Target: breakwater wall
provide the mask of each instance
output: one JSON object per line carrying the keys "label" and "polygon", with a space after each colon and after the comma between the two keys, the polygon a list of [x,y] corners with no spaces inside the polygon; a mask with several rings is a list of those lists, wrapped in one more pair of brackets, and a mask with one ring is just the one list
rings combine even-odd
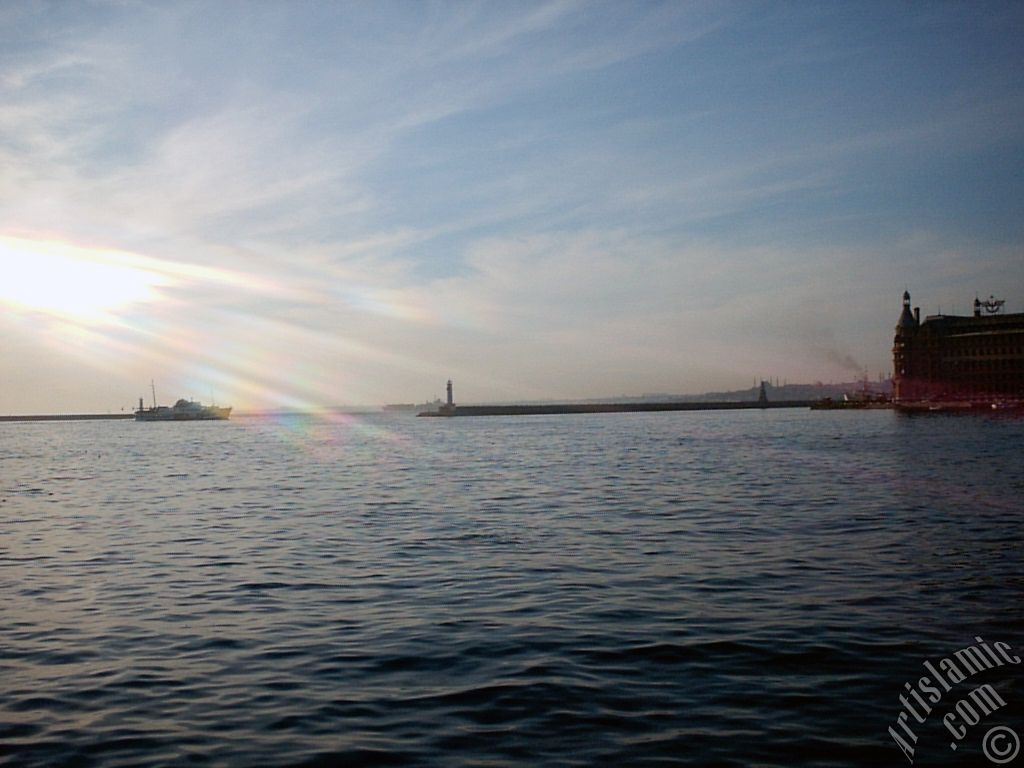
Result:
{"label": "breakwater wall", "polygon": [[135,414],[129,413],[119,413],[117,414],[65,414],[43,415],[14,415],[0,416],[0,422],[36,422],[69,421],[108,420],[120,420],[133,419]]}
{"label": "breakwater wall", "polygon": [[520,405],[493,405],[459,406],[449,410],[423,412],[417,415],[423,417],[501,416],[544,415],[687,411],[734,410],[756,410],[784,408],[809,408],[813,401],[807,400],[770,402],[766,404],[755,401],[733,402],[647,402]]}

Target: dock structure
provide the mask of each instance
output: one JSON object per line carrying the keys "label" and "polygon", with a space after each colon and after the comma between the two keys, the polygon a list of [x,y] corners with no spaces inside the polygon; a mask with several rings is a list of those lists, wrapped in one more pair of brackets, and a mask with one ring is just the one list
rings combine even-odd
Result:
{"label": "dock structure", "polygon": [[769,402],[765,394],[765,381],[761,383],[760,398],[755,401],[688,401],[664,402],[654,401],[590,403],[530,404],[507,404],[460,406],[456,407],[453,396],[453,382],[449,379],[447,383],[447,402],[436,410],[430,410],[419,413],[418,417],[451,417],[591,414],[684,411],[737,410],[789,408],[809,408],[814,401],[808,400],[792,400]]}
{"label": "dock structure", "polygon": [[123,420],[134,419],[134,413],[118,413],[116,414],[49,414],[27,415],[0,415],[0,422],[38,422],[71,421],[114,420]]}
{"label": "dock structure", "polygon": [[449,411],[444,408],[438,411],[428,411],[417,414],[422,417],[516,416],[658,412],[685,411],[746,410],[758,410],[788,408],[810,408],[812,400],[770,402],[766,404],[755,401],[733,402],[660,402],[540,404],[534,405],[493,405],[459,406]]}

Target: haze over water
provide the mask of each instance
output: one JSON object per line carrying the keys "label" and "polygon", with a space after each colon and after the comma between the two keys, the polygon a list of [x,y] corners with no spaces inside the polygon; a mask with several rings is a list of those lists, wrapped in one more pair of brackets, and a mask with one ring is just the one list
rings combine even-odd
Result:
{"label": "haze over water", "polygon": [[[938,660],[982,637],[1023,648],[1021,528],[1023,421],[991,418],[903,417],[891,412],[818,412],[778,411],[421,420],[400,416],[242,418],[222,423],[139,424],[128,422],[0,425],[0,763],[7,765],[562,765],[823,766],[898,765],[906,761],[887,732],[901,708],[897,697],[927,659]],[[1024,694],[1019,666],[988,671],[948,697],[919,732],[915,765],[983,765],[978,741],[989,724],[1019,724]],[[1009,705],[969,733],[954,753],[940,718],[959,696],[980,682],[991,682]]]}

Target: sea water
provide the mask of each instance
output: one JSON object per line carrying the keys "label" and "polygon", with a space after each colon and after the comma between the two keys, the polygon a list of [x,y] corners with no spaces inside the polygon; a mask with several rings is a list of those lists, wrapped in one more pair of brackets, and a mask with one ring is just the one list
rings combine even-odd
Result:
{"label": "sea water", "polygon": [[[985,417],[903,416],[887,411],[756,411],[421,419],[401,415],[255,416],[203,423],[100,422],[0,424],[0,763],[8,765],[404,765],[853,766],[907,762],[889,727],[915,748],[914,764],[983,765],[982,735],[997,722],[1020,729],[1024,700],[1021,666],[998,666],[954,687],[921,723],[905,715],[917,741],[897,721],[926,660],[936,662],[981,639],[1023,650],[1024,421]],[[988,681],[1006,703],[957,742],[942,719],[962,696]]]}

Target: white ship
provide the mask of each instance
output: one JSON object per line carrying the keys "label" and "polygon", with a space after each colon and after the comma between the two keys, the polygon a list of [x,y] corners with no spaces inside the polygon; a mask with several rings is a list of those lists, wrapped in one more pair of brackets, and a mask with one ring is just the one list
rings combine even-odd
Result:
{"label": "white ship", "polygon": [[139,406],[135,413],[135,421],[183,421],[206,420],[227,420],[232,410],[231,406],[223,407],[212,405],[208,406],[193,400],[180,399],[172,406],[156,406],[155,389],[154,390],[154,405],[148,408],[144,407],[143,399],[139,398]]}

